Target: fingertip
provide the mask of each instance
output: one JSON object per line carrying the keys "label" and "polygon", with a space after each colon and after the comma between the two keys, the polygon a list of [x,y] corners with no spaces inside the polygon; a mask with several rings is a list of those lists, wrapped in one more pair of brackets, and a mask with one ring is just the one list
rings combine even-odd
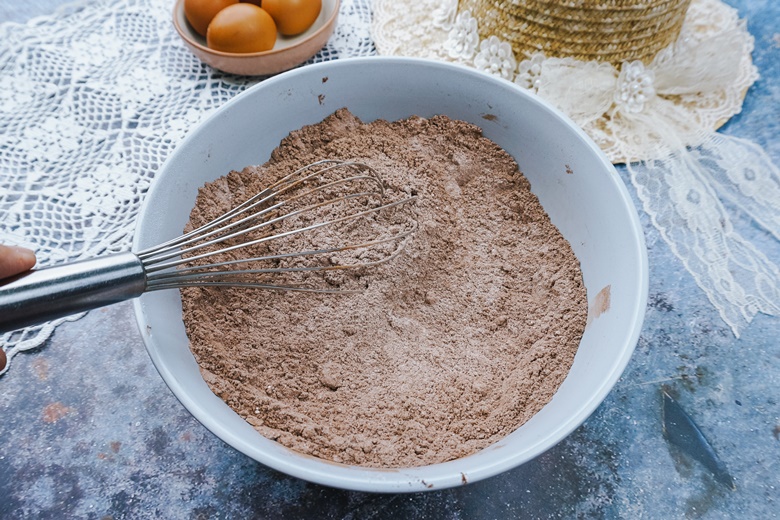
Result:
{"label": "fingertip", "polygon": [[31,250],[23,247],[17,246],[12,246],[12,249],[14,249],[18,259],[20,268],[24,270],[28,270],[33,268],[37,261],[35,253]]}
{"label": "fingertip", "polygon": [[12,276],[29,270],[34,267],[36,260],[35,253],[29,249],[17,246],[10,246],[0,245],[0,279]]}

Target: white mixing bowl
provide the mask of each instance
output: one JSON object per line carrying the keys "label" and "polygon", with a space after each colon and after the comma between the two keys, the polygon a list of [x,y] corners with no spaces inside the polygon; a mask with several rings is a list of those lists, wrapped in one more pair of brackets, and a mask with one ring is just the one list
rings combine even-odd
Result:
{"label": "white mixing bowl", "polygon": [[145,294],[134,303],[138,323],[149,353],[161,376],[183,405],[209,430],[233,447],[265,465],[309,481],[345,489],[381,492],[409,492],[453,487],[487,478],[529,461],[562,440],[597,408],[623,372],[636,344],[644,316],[648,279],[646,249],[635,208],[615,169],[594,143],[571,121],[542,100],[511,83],[465,67],[419,59],[374,57],[332,61],[303,67],[269,79],[233,98],[187,136],[159,171],[141,209],[134,241],[135,251],[178,237],[187,221],[200,186],[233,170],[267,161],[271,152],[290,131],[318,122],[343,106],[365,121],[443,114],[479,125],[486,136],[508,151],[516,160],[551,219],[572,246],[582,268],[590,309],[589,322],[569,374],[549,404],[511,435],[473,455],[445,463],[405,469],[374,469],[338,464],[299,454],[261,436],[211,391],[202,378],[185,336],[178,290]]}

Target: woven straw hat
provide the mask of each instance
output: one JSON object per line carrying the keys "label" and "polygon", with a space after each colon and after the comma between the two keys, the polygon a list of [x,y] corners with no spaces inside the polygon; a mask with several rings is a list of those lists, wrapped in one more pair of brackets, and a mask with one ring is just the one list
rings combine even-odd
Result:
{"label": "woven straw hat", "polygon": [[586,61],[593,60],[605,61],[617,64],[634,60],[649,61],[660,51],[676,40],[681,30],[690,0],[517,0],[511,1],[491,0],[461,0],[459,10],[469,10],[479,22],[479,35],[484,38],[494,35],[510,43],[517,56],[540,51],[549,56],[568,57]]}

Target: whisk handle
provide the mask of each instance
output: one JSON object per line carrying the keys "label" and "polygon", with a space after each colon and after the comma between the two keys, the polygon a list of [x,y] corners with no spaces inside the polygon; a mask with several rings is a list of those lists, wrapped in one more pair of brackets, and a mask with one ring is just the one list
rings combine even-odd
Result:
{"label": "whisk handle", "polygon": [[141,261],[135,254],[127,252],[46,268],[30,271],[7,281],[0,281],[0,333],[17,329],[104,306],[140,296],[146,289],[146,274]]}

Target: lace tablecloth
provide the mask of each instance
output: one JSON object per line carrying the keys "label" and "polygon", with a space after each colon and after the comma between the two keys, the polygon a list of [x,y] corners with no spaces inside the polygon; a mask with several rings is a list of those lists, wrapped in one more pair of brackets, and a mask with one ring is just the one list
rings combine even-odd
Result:
{"label": "lace tablecloth", "polygon": [[[205,66],[186,49],[173,28],[171,17],[174,0],[102,0],[78,2],[64,6],[52,15],[35,19],[24,25],[7,23],[0,26],[0,243],[20,245],[36,250],[40,267],[126,250],[130,247],[136,214],[156,171],[190,128],[238,93],[262,79],[228,75]],[[376,54],[370,34],[370,0],[341,0],[338,25],[327,45],[310,62]],[[2,336],[2,346],[10,359],[20,351],[41,346],[63,319]]]}

